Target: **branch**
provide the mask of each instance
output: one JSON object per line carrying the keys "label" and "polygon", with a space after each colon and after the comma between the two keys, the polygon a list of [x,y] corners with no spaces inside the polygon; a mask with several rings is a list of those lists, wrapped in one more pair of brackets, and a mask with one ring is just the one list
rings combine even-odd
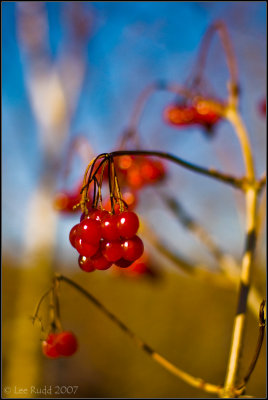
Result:
{"label": "branch", "polygon": [[82,287],[78,284],[70,279],[62,275],[56,275],[55,279],[59,282],[63,281],[72,287],[77,290],[96,306],[99,310],[103,313],[126,334],[134,341],[134,343],[155,361],[165,369],[185,382],[189,385],[209,393],[215,393],[219,394],[222,388],[221,386],[212,384],[204,381],[203,379],[197,378],[185,372],[170,362],[165,358],[155,351],[142,340],[131,331],[121,320],[112,313],[104,306],[95,297]]}
{"label": "branch", "polygon": [[229,357],[226,376],[223,393],[224,398],[233,397],[234,391],[239,365],[239,361],[242,351],[242,345],[245,328],[245,320],[248,296],[251,279],[251,273],[253,261],[253,257],[256,244],[256,222],[257,200],[258,192],[256,188],[256,184],[254,166],[250,143],[246,129],[238,112],[234,107],[228,107],[226,116],[232,124],[240,142],[241,151],[243,155],[246,172],[246,177],[248,182],[245,193],[246,199],[246,230],[245,247],[242,261],[242,265],[240,279],[240,286],[237,310],[234,322],[231,347]]}
{"label": "branch", "polygon": [[265,300],[263,300],[260,305],[259,314],[259,333],[256,347],[254,355],[252,360],[249,366],[248,371],[244,377],[241,384],[236,387],[236,389],[239,393],[243,393],[245,389],[246,383],[248,382],[251,375],[256,365],[261,349],[264,337],[265,329],[266,322],[264,316],[264,312]]}
{"label": "branch", "polygon": [[132,150],[124,150],[120,151],[115,151],[108,154],[112,157],[116,157],[126,155],[136,155],[151,156],[155,156],[163,158],[171,161],[182,166],[187,169],[218,180],[227,184],[229,184],[238,189],[243,189],[245,182],[243,178],[236,178],[232,176],[218,172],[211,168],[209,169],[204,168],[183,160],[171,154],[158,151],[133,150]]}
{"label": "branch", "polygon": [[[164,194],[158,192],[161,197],[165,203],[167,205],[184,227],[194,234],[206,247],[211,254],[219,264],[222,273],[233,283],[237,283],[239,278],[239,266],[235,260],[229,255],[225,254],[223,250],[222,250],[203,226],[185,211],[181,203],[174,199],[169,197]],[[252,287],[250,291],[248,301],[252,312],[258,317],[259,313],[259,305],[261,301],[261,297],[256,288]]]}

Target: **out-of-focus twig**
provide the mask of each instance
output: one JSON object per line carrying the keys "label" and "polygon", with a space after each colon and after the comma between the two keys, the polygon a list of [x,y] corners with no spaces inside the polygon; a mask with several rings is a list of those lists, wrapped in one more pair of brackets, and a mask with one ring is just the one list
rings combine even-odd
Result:
{"label": "out-of-focus twig", "polygon": [[125,325],[117,316],[110,311],[97,299],[90,293],[88,291],[72,280],[62,275],[56,275],[55,279],[59,282],[62,281],[66,283],[78,291],[97,307],[100,311],[104,314],[128,336],[132,339],[134,343],[150,357],[161,366],[172,374],[191,386],[204,391],[208,393],[214,393],[219,394],[222,388],[220,385],[215,385],[193,376],[179,368],[162,356],[154,350]]}

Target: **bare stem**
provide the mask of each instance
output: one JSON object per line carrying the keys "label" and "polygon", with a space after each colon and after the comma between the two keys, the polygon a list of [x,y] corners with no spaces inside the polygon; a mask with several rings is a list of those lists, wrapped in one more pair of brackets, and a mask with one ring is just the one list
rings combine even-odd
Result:
{"label": "bare stem", "polygon": [[132,150],[125,150],[121,151],[115,151],[110,153],[110,156],[115,157],[126,155],[133,155],[154,156],[161,157],[161,158],[169,160],[182,166],[185,168],[209,177],[216,179],[220,181],[231,185],[236,188],[243,189],[245,182],[243,178],[238,178],[216,171],[213,169],[207,169],[196,165],[181,159],[171,154],[158,151],[133,150]]}
{"label": "bare stem", "polygon": [[231,347],[229,357],[226,376],[223,393],[224,398],[233,397],[238,371],[240,358],[242,351],[242,346],[245,328],[246,309],[251,278],[251,272],[256,241],[256,224],[257,196],[258,192],[255,177],[253,158],[247,132],[238,111],[233,107],[228,107],[226,115],[233,125],[239,139],[245,165],[248,183],[245,194],[246,206],[246,237],[244,253],[242,259],[242,265],[240,279],[240,286],[237,310],[234,322]]}
{"label": "bare stem", "polygon": [[206,382],[202,379],[194,377],[179,368],[155,351],[148,345],[131,331],[119,318],[112,313],[88,291],[72,280],[62,275],[56,275],[56,279],[58,282],[63,281],[72,287],[77,290],[96,306],[99,310],[103,313],[126,334],[133,340],[135,344],[154,360],[156,362],[172,374],[176,376],[191,386],[209,393],[215,393],[219,394],[223,388],[219,385],[216,385]]}
{"label": "bare stem", "polygon": [[256,347],[253,358],[250,364],[247,372],[244,377],[241,385],[239,385],[242,389],[244,388],[250,377],[256,365],[261,349],[264,337],[265,330],[265,326],[266,322],[264,316],[264,312],[265,300],[263,300],[260,305],[259,316],[259,333]]}

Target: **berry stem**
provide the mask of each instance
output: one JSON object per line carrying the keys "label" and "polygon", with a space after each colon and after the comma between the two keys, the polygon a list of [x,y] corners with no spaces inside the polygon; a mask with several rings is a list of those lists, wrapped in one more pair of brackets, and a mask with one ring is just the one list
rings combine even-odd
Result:
{"label": "berry stem", "polygon": [[232,339],[223,393],[223,398],[233,397],[239,366],[239,361],[241,357],[243,340],[244,336],[247,304],[251,280],[251,273],[256,242],[257,203],[259,191],[255,175],[253,158],[250,144],[248,134],[238,111],[235,107],[228,106],[226,116],[233,126],[239,140],[245,166],[247,183],[245,190],[246,216],[245,232],[246,230],[244,252],[242,258],[242,265],[241,269],[237,310],[234,321]]}
{"label": "berry stem", "polygon": [[265,300],[263,300],[260,305],[259,312],[259,334],[258,336],[256,348],[254,353],[253,358],[249,366],[248,370],[243,379],[241,384],[237,386],[237,389],[241,390],[242,394],[245,389],[246,384],[249,380],[251,375],[255,368],[261,349],[264,337],[265,332],[265,328],[266,322],[264,316],[264,312]]}
{"label": "berry stem", "polygon": [[210,177],[231,185],[239,189],[243,189],[245,182],[245,178],[236,178],[232,176],[216,171],[213,169],[207,169],[196,165],[182,159],[171,154],[158,151],[133,150],[132,150],[124,150],[120,151],[115,151],[110,153],[110,156],[115,157],[126,155],[135,155],[152,156],[156,156],[161,158],[166,159],[182,166],[185,168],[193,171]]}
{"label": "berry stem", "polygon": [[209,393],[215,393],[219,394],[222,388],[220,385],[216,385],[206,382],[202,379],[195,377],[185,372],[173,364],[154,350],[142,340],[131,331],[120,319],[112,313],[98,300],[90,293],[85,289],[75,282],[69,278],[62,275],[56,275],[55,279],[59,281],[57,282],[63,281],[77,290],[89,300],[103,313],[126,334],[132,339],[139,348],[146,352],[151,358],[165,369],[185,382],[189,385]]}
{"label": "berry stem", "polygon": [[43,294],[38,302],[33,316],[32,319],[33,324],[35,323],[36,319],[40,318],[38,316],[41,305],[46,297],[50,294],[53,289],[54,288],[51,288],[48,290]]}

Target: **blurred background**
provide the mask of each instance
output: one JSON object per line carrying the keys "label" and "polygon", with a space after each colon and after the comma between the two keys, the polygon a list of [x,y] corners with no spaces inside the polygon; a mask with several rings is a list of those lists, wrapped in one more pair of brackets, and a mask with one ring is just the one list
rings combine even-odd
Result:
{"label": "blurred background", "polygon": [[[135,209],[142,221],[141,234],[145,244],[147,273],[119,273],[117,269],[86,274],[77,266],[77,254],[69,242],[69,231],[79,220],[80,214],[63,205],[64,195],[75,196],[88,162],[97,154],[117,149],[130,120],[139,95],[149,85],[160,80],[186,84],[198,68],[197,56],[201,40],[210,24],[219,19],[226,23],[237,59],[241,92],[241,112],[249,132],[258,177],[262,175],[266,166],[266,114],[261,106],[266,97],[266,2],[4,2],[2,6],[2,150],[2,179],[3,375],[4,397],[30,397],[15,391],[15,387],[21,388],[78,385],[77,393],[60,393],[58,397],[154,397],[194,398],[207,397],[205,393],[189,387],[164,370],[143,353],[110,321],[77,293],[62,284],[60,301],[64,328],[73,331],[79,339],[79,350],[71,359],[48,360],[41,353],[41,341],[45,336],[37,322],[33,327],[30,318],[40,297],[48,289],[54,272],[60,272],[78,281],[158,352],[189,373],[215,383],[223,384],[237,299],[237,286],[234,281],[219,272],[219,258],[203,242],[198,229],[189,230],[183,225],[178,208],[184,212],[213,237],[213,242],[220,251],[228,254],[236,272],[244,246],[244,203],[242,195],[229,186],[195,174],[170,163],[164,163],[165,179],[135,191]],[[230,124],[221,120],[210,136],[200,127],[175,128],[167,124],[163,117],[164,109],[175,100],[174,94],[159,90],[151,96],[145,107],[138,129],[141,146],[145,149],[166,151],[191,162],[241,176],[244,170],[238,142]],[[224,100],[227,94],[226,83],[228,72],[219,38],[216,34],[211,43],[203,78],[209,95]],[[266,190],[260,198],[259,232],[253,276],[260,298],[265,298],[266,224]],[[241,368],[241,377],[249,364],[257,339],[258,325],[256,315],[250,309]],[[248,386],[248,393],[257,397],[266,397],[265,347],[257,365]],[[32,392],[31,397],[57,397],[54,391],[53,395]],[[40,312],[46,322],[48,303],[44,303]],[[173,208],[164,201],[167,195],[173,199]]]}

